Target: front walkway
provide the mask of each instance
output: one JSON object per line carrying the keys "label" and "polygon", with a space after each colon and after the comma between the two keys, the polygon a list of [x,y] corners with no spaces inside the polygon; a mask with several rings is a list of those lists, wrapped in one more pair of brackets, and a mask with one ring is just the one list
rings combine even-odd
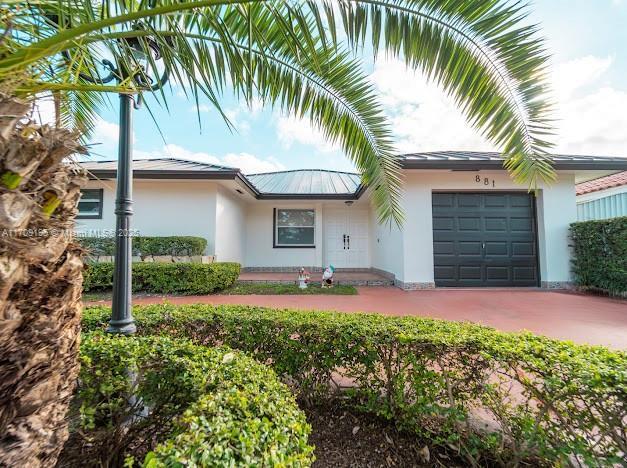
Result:
{"label": "front walkway", "polygon": [[405,291],[391,287],[358,287],[359,295],[340,296],[310,295],[306,296],[288,295],[220,295],[173,297],[144,297],[135,299],[135,304],[158,303],[164,300],[176,304],[206,303],[211,304],[242,304],[286,308],[333,310],[345,312],[374,312],[392,315],[412,315],[445,319],[471,321],[491,326],[504,331],[515,331],[526,330],[560,339],[569,339],[579,343],[600,344],[619,349],[627,349],[627,301],[565,292],[516,289],[491,289],[480,290],[442,289],[419,291]]}

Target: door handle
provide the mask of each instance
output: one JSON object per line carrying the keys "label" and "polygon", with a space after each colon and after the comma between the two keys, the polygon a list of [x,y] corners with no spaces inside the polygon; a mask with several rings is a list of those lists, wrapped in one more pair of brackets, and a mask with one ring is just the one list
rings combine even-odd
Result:
{"label": "door handle", "polygon": [[350,250],[350,235],[347,235],[346,237],[348,246],[347,249]]}
{"label": "door handle", "polygon": [[344,234],[343,237],[343,248],[345,251],[346,247],[346,234]]}

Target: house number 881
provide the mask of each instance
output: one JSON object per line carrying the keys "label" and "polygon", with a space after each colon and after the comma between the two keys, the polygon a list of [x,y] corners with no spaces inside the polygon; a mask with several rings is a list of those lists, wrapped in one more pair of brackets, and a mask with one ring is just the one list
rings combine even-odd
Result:
{"label": "house number 881", "polygon": [[486,177],[482,178],[480,175],[476,175],[475,181],[477,182],[475,183],[481,183],[485,186],[490,186],[495,187],[495,181],[493,178],[492,180]]}

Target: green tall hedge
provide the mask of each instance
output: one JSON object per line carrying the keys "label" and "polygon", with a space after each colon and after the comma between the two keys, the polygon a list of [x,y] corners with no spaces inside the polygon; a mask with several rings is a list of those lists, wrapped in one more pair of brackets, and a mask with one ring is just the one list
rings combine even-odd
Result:
{"label": "green tall hedge", "polygon": [[627,216],[608,220],[579,222],[572,224],[570,229],[574,252],[572,264],[576,284],[583,288],[605,292],[614,295],[627,295]]}
{"label": "green tall hedge", "polygon": [[[221,262],[207,264],[185,263],[145,263],[132,263],[132,286],[134,292],[142,292],[191,295],[198,294],[207,294],[230,287],[239,278],[240,268],[239,263]],[[83,274],[84,278],[83,287],[85,292],[108,290],[113,287],[114,263],[89,263],[85,265]]]}
{"label": "green tall hedge", "polygon": [[153,438],[158,444],[144,459],[143,467],[208,466],[311,466],[313,449],[307,443],[310,427],[288,388],[279,381],[272,370],[242,354],[225,348],[217,349],[195,346],[184,340],[174,340],[164,337],[142,338],[116,337],[96,333],[87,335],[81,344],[81,367],[77,397],[80,404],[80,429],[77,433],[86,443],[76,465],[82,465],[86,460],[92,465],[121,466],[130,446],[141,452],[154,447]]}
{"label": "green tall hedge", "polygon": [[[388,317],[380,315],[293,311],[241,306],[182,306],[161,305],[134,308],[140,334],[163,334],[207,345],[223,344],[249,353],[259,361],[271,363],[277,374],[287,377],[301,401],[313,402],[334,397],[338,391],[333,382],[352,382],[356,385],[347,394],[358,408],[395,420],[399,426],[412,430],[438,444],[455,447],[471,464],[516,466],[522,461],[533,466],[570,466],[569,457],[576,454],[588,466],[606,466],[621,462],[627,446],[624,422],[627,418],[627,354],[598,347],[582,346],[525,333],[504,333],[478,325],[412,317]],[[85,310],[83,327],[88,331],[107,327],[110,309],[102,307]],[[487,417],[492,424],[481,429],[475,421],[477,416]]]}
{"label": "green tall hedge", "polygon": [[[201,237],[189,236],[171,236],[167,237],[147,236],[137,236],[133,238],[133,255],[138,256],[146,256],[150,255],[161,256],[165,255],[182,256],[190,256],[203,255],[207,246],[207,240]],[[114,255],[115,238],[111,237],[85,237],[76,239],[87,250],[89,254],[99,256],[110,256]]]}

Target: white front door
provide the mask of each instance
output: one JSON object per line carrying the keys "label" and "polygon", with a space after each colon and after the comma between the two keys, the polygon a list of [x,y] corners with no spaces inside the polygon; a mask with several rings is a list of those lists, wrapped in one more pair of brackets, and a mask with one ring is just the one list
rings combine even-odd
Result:
{"label": "white front door", "polygon": [[325,265],[332,265],[337,268],[369,268],[368,225],[368,210],[348,207],[339,209],[324,209],[325,238]]}

